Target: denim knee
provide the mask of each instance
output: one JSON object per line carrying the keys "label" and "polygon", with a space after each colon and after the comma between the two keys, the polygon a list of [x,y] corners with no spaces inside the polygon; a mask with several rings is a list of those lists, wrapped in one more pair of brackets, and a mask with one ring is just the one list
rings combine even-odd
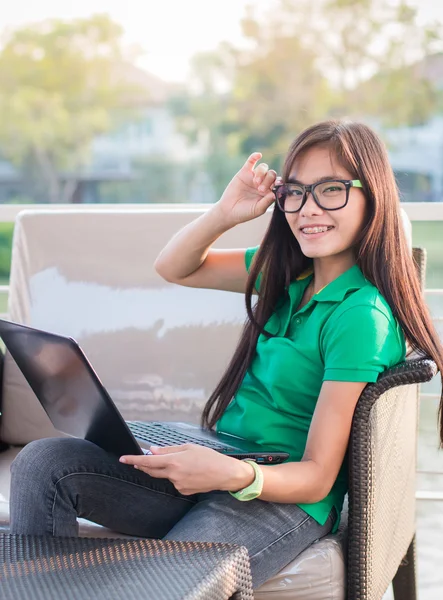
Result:
{"label": "denim knee", "polygon": [[[11,532],[16,534],[55,535],[56,526],[60,527],[60,523],[56,523],[54,516],[54,501],[56,496],[58,480],[68,473],[77,470],[79,464],[85,463],[84,457],[94,452],[94,445],[84,440],[72,438],[48,438],[31,442],[22,449],[11,465],[10,514],[10,522]],[[77,535],[77,517],[72,499],[68,495],[61,502],[63,509],[62,530],[64,535]]]}
{"label": "denim knee", "polygon": [[11,476],[29,479],[36,477],[41,478],[49,475],[50,477],[61,470],[68,468],[72,461],[78,461],[82,448],[87,447],[91,443],[84,440],[75,438],[46,438],[30,442],[22,449],[11,464]]}

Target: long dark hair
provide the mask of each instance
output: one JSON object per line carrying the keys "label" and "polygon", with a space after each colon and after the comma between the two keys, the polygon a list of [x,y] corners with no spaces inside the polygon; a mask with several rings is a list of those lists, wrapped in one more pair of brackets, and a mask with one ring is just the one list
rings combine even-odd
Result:
{"label": "long dark hair", "polygon": [[[443,380],[443,349],[424,300],[416,269],[406,238],[401,220],[398,189],[384,144],[373,130],[361,123],[330,120],[309,127],[296,138],[289,150],[283,167],[282,178],[287,179],[297,157],[314,146],[328,146],[341,165],[362,182],[368,206],[366,224],[355,247],[356,261],[364,276],[377,287],[390,306],[410,345],[419,355],[431,357],[437,365]],[[247,282],[245,298],[248,318],[233,357],[219,383],[205,405],[202,415],[202,425],[213,428],[236,393],[253,358],[260,333],[267,334],[264,327],[280,299],[286,292],[286,287],[312,263],[303,253],[287,222],[284,214],[275,206],[270,223],[253,261]],[[443,447],[443,391],[438,412],[439,421],[440,443]],[[252,295],[258,275],[261,274],[260,291],[257,302],[252,308]]]}

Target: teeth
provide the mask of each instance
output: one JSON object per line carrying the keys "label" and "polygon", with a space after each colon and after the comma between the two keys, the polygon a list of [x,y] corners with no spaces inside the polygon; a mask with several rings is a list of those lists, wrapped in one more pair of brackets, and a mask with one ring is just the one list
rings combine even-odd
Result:
{"label": "teeth", "polygon": [[310,227],[308,228],[304,228],[302,229],[303,233],[307,233],[308,234],[324,232],[328,230],[328,227]]}

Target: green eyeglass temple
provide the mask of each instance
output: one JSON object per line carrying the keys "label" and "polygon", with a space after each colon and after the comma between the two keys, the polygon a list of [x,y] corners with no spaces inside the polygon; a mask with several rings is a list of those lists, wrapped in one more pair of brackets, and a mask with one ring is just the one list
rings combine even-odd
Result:
{"label": "green eyeglass temple", "polygon": [[362,188],[363,186],[360,180],[352,180],[351,183],[353,187],[358,187]]}

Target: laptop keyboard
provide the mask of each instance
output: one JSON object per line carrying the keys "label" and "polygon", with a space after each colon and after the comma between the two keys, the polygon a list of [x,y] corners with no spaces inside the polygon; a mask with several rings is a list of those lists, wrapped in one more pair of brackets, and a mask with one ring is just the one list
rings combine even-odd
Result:
{"label": "laptop keyboard", "polygon": [[132,421],[127,423],[134,436],[145,442],[158,446],[167,446],[187,444],[195,444],[214,449],[220,451],[232,449],[234,447],[209,439],[203,439],[187,435],[181,432],[171,429],[166,426],[142,422]]}

